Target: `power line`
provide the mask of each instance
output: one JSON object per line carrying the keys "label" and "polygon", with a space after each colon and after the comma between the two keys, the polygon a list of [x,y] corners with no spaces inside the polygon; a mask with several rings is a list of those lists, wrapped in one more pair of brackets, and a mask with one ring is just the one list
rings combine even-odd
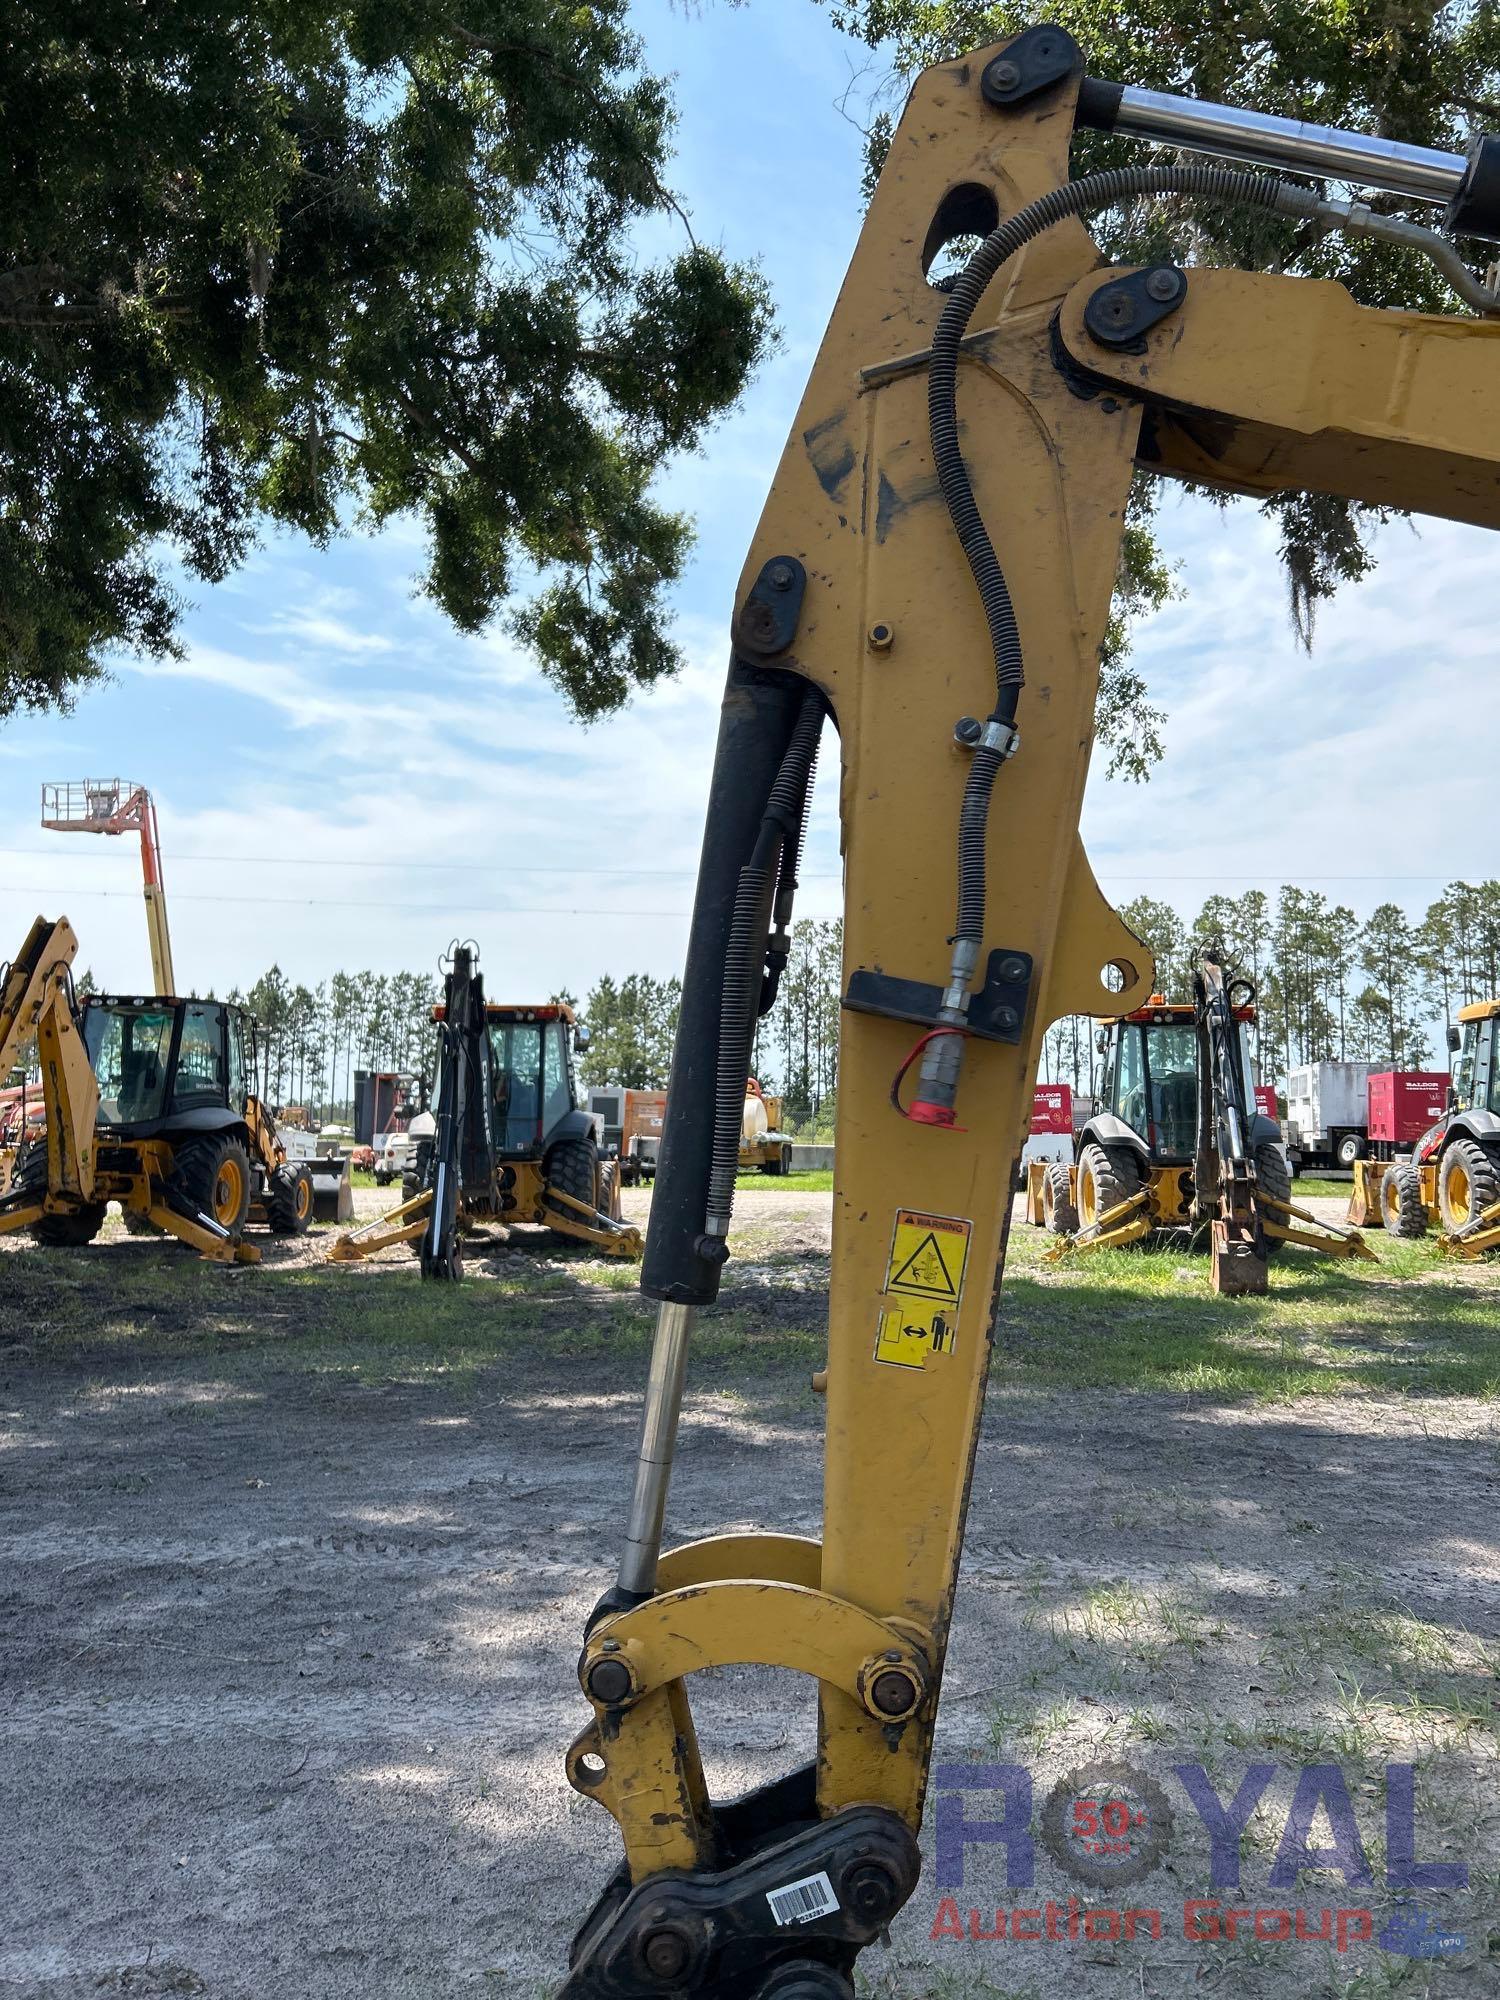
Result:
{"label": "power line", "polygon": [[[1442,872],[1313,873],[1299,868],[1271,868],[1252,872],[1229,870],[1201,873],[1113,870],[1097,871],[1099,881],[1220,883],[1225,882],[1437,882],[1467,879]],[[169,855],[170,868],[189,865],[263,865],[372,870],[390,872],[471,872],[474,861],[444,863],[315,857],[303,855],[186,853]],[[506,861],[507,874],[604,876],[648,879],[695,879],[696,869],[666,869],[643,867],[604,867],[582,862],[572,866],[515,863]],[[58,859],[56,845],[44,848],[0,846],[0,853]],[[842,880],[841,871],[803,871],[799,879],[805,882]]]}
{"label": "power line", "polygon": [[[282,898],[173,891],[170,901],[174,904],[185,902],[258,905],[292,908],[341,909],[384,912],[399,911],[434,913],[430,903],[405,903],[324,898]],[[460,902],[456,907],[465,915],[503,916],[528,915],[686,919],[690,909],[648,910],[621,907],[595,908],[568,906],[483,906]],[[85,889],[59,890],[31,885],[7,886],[8,894],[33,896],[65,894],[69,901],[78,896],[109,900],[138,900],[140,891]]]}

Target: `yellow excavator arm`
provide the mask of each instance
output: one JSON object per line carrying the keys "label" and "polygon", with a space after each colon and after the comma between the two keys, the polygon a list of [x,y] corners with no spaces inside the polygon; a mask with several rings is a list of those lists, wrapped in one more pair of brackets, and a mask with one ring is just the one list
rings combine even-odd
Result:
{"label": "yellow excavator arm", "polygon": [[[848,2000],[855,1960],[909,1898],[1012,1200],[1044,1031],[1061,1015],[1128,1013],[1152,991],[1151,956],[1104,901],[1077,836],[1103,644],[1132,477],[1139,467],[1241,492],[1301,486],[1492,525],[1500,518],[1500,323],[1360,308],[1338,284],[1236,271],[1109,267],[1086,231],[1090,214],[1136,196],[1209,198],[1417,243],[1474,303],[1494,305],[1441,238],[1261,173],[1217,165],[1144,165],[1069,183],[1069,139],[1080,120],[1181,144],[1182,104],[1087,81],[1080,51],[1060,29],[1044,28],[921,76],[896,133],[741,579],[643,1284],[660,1311],[620,1575],[589,1621],[579,1672],[593,1715],[568,1756],[569,1779],[617,1820],[626,1858],[575,1941],[567,2000],[673,1993],[741,2000]],[[826,1396],[826,1481],[822,1540],[732,1534],[662,1552],[668,1485],[693,1320],[716,1293],[727,1250],[743,1091],[755,1015],[775,996],[818,734],[831,718],[842,753],[845,954]],[[710,1798],[688,1700],[692,1673],[749,1662],[794,1669],[817,1685],[817,1760],[746,1801]],[[1497,234],[1491,142],[1472,160],[1190,106],[1217,153],[1383,187],[1452,202],[1465,230]],[[927,282],[946,245],[977,236],[983,243],[951,285]]]}
{"label": "yellow excavator arm", "polygon": [[84,1199],[92,1197],[94,1177],[94,1134],[99,1091],[81,1034],[72,996],[71,969],[79,941],[65,917],[52,921],[38,916],[0,983],[0,1079],[10,1071],[26,1042],[35,1040],[45,1110],[49,1189]]}

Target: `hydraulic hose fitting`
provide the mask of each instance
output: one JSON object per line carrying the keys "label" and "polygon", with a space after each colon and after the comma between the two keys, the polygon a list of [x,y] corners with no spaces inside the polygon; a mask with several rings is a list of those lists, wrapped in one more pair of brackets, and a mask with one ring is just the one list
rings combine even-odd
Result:
{"label": "hydraulic hose fitting", "polygon": [[948,1128],[956,1126],[955,1107],[964,1054],[969,988],[979,961],[980,941],[977,937],[961,937],[954,939],[949,983],[938,1015],[939,1027],[928,1039],[922,1053],[917,1092],[907,1114],[914,1122]]}

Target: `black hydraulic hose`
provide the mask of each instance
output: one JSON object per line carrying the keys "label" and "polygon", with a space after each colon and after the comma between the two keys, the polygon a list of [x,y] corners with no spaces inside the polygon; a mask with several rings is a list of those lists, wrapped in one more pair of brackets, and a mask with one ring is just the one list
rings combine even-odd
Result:
{"label": "black hydraulic hose", "polygon": [[[960,344],[983,294],[1000,268],[1030,241],[1064,219],[1098,211],[1125,199],[1154,194],[1176,194],[1270,208],[1283,184],[1271,177],[1207,165],[1132,167],[1094,174],[1051,191],[1001,223],[983,242],[952,286],[933,338],[929,370],[929,420],[933,458],[943,496],[980,593],[994,654],[998,698],[990,719],[1003,739],[1011,736],[1024,677],[1023,649],[1006,579],[976,502],[961,451],[957,410],[957,373]],[[978,946],[982,937],[985,897],[985,838],[991,792],[1008,750],[984,744],[975,751],[961,811],[959,843],[959,891],[955,938]]]}
{"label": "black hydraulic hose", "polygon": [[772,933],[765,957],[765,967],[757,1012],[762,1018],[771,1012],[778,996],[780,981],[789,959],[790,929],[806,841],[817,758],[817,736],[803,782],[803,793],[794,836],[783,843],[772,914]]}
{"label": "black hydraulic hose", "polygon": [[751,858],[740,874],[733,911],[720,1008],[714,1127],[706,1215],[711,1222],[725,1227],[732,1212],[750,1059],[762,990],[767,940],[773,915],[784,905],[788,915],[808,809],[812,775],[824,713],[823,697],[809,687],[775,779]]}

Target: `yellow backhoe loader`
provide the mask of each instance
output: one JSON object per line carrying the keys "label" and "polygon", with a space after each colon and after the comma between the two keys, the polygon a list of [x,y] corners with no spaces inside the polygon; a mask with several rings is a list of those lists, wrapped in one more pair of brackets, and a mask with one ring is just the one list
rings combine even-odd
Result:
{"label": "yellow backhoe loader", "polygon": [[1431,1225],[1440,1232],[1440,1248],[1459,1257],[1476,1258],[1500,1247],[1500,1002],[1498,998],[1461,1007],[1449,1044],[1455,1059],[1447,1112],[1417,1141],[1410,1158],[1382,1167],[1376,1162],[1357,1162],[1351,1213],[1367,1208],[1376,1195],[1380,1222],[1395,1236],[1411,1238],[1424,1236]]}
{"label": "yellow backhoe loader", "polygon": [[437,1008],[438,1055],[435,1111],[419,1113],[408,1128],[417,1145],[403,1182],[401,1205],[386,1216],[337,1237],[329,1252],[330,1261],[351,1263],[405,1241],[419,1258],[424,1278],[457,1279],[462,1273],[463,1237],[476,1221],[537,1224],[610,1255],[639,1258],[644,1247],[638,1231],[621,1220],[617,1162],[601,1160],[593,1117],[578,1108],[572,1049],[583,1033],[568,1005],[505,1006],[486,1003],[475,947],[455,943],[447,962],[444,1002]]}
{"label": "yellow backhoe loader", "polygon": [[1100,1103],[1076,1136],[1074,1162],[1032,1162],[1028,1168],[1027,1217],[1058,1236],[1050,1262],[1076,1252],[1121,1246],[1158,1233],[1181,1231],[1208,1238],[1212,1288],[1224,1294],[1264,1294],[1268,1288],[1268,1261],[1290,1240],[1335,1258],[1373,1257],[1358,1230],[1326,1224],[1291,1201],[1291,1178],[1276,1123],[1255,1106],[1244,1029],[1254,1018],[1254,988],[1247,979],[1227,975],[1219,957],[1209,954],[1195,972],[1192,1004],[1170,1003],[1161,994],[1099,1031],[1104,1064]]}
{"label": "yellow backhoe loader", "polygon": [[311,1219],[314,1192],[306,1169],[289,1164],[270,1117],[254,1091],[254,1024],[242,1008],[226,1003],[151,996],[137,998],[91,995],[79,1007],[70,978],[78,941],[66,919],[38,919],[0,979],[0,1075],[25,1043],[35,1040],[45,1118],[45,1135],[22,1139],[0,1208],[0,1234],[26,1228],[37,1242],[52,1247],[85,1245],[99,1233],[109,1201],[120,1202],[128,1228],[169,1233],[216,1261],[258,1262],[260,1252],[241,1240],[247,1221],[262,1221],[275,1235],[301,1234]]}
{"label": "yellow backhoe loader", "polygon": [[[1131,481],[1140,470],[1252,495],[1301,488],[1500,526],[1500,324],[1359,306],[1339,284],[1235,269],[1112,266],[1086,231],[1087,218],[1140,195],[1167,218],[1183,196],[1397,241],[1430,256],[1466,304],[1488,316],[1498,302],[1442,235],[1284,178],[1327,175],[1443,205],[1456,232],[1500,240],[1500,144],[1486,140],[1469,160],[1090,80],[1071,37],[1045,26],[922,75],[895,134],[752,545],[739,592],[642,1285],[659,1314],[619,1573],[588,1622],[578,1669],[589,1718],[566,1758],[570,1781],[617,1821],[625,1857],[574,1940],[566,2000],[850,2000],[855,1963],[915,1891],[922,1815],[1017,1162],[1046,1027],[1062,1015],[1131,1013],[1153,992],[1151,956],[1105,903],[1077,836],[1099,670]],[[744,1088],[769,946],[784,936],[814,755],[829,716],[842,743],[845,960],[826,1388],[826,1475],[821,1539],[762,1529],[663,1548],[676,1429],[695,1316],[716,1297],[728,1247]],[[817,1692],[817,1758],[744,1800],[714,1798],[693,1724],[691,1676],[744,1663],[794,1670]],[[1173,147],[1175,156],[1070,181],[1069,140],[1079,121]],[[952,282],[927,282],[941,252],[980,239]],[[1179,158],[1182,146],[1250,161],[1267,172]]]}

